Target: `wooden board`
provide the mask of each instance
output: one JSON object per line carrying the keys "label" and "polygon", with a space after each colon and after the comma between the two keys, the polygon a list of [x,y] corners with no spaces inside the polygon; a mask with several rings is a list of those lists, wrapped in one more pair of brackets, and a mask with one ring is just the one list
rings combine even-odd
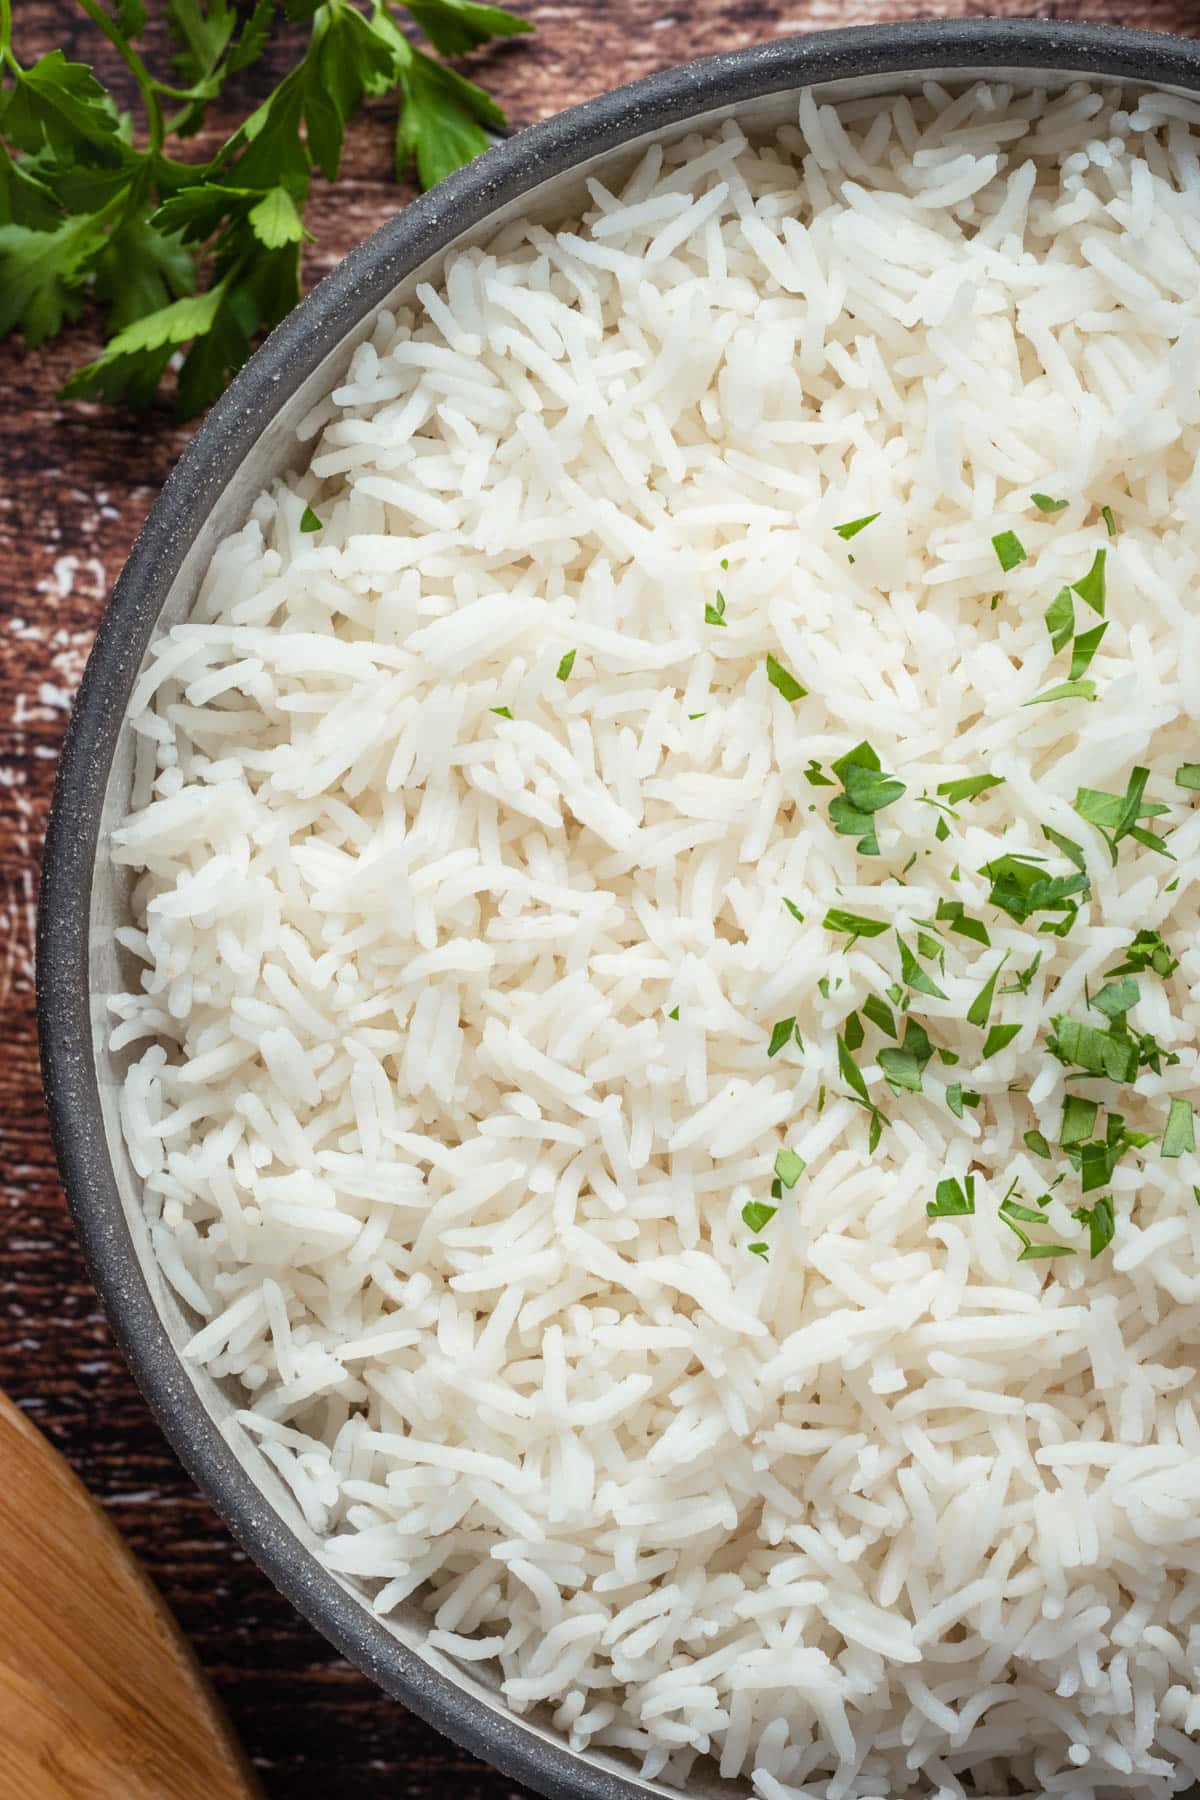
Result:
{"label": "wooden board", "polygon": [[190,1649],[119,1535],[44,1436],[0,1393],[0,1671],[0,1800],[252,1800],[259,1791]]}
{"label": "wooden board", "polygon": [[[381,1695],[308,1628],[232,1543],[159,1435],[112,1342],[76,1249],[41,1116],[32,1005],[32,951],[36,864],[58,742],[105,593],[187,433],[163,410],[138,420],[97,407],[58,404],[54,393],[67,372],[96,352],[98,340],[85,319],[61,341],[23,360],[12,343],[0,344],[0,729],[0,1133],[0,1380],[44,1424],[146,1563],[229,1710],[273,1800],[518,1800],[515,1785],[465,1757]],[[536,23],[537,35],[471,62],[518,126],[655,69],[754,41],[842,24],[983,13],[1100,19],[1189,35],[1200,34],[1200,14],[1184,0],[1059,0],[1040,8],[1022,0],[632,0],[507,0]],[[348,132],[343,178],[334,191],[317,182],[307,221],[318,236],[306,263],[310,280],[323,272],[407,197],[391,180],[391,109],[378,104]],[[73,0],[21,0],[16,9],[22,49],[39,53],[59,45],[117,75]],[[277,65],[240,76],[233,101],[245,109]],[[218,129],[234,122],[228,109],[215,117]]]}

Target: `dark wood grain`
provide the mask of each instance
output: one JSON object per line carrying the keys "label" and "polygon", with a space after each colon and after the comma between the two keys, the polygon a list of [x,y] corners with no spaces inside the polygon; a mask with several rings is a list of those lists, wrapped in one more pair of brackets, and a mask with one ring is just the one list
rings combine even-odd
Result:
{"label": "dark wood grain", "polygon": [[[418,1800],[449,1791],[459,1800],[508,1800],[514,1785],[464,1757],[379,1693],[308,1628],[237,1549],[159,1435],[112,1342],[74,1242],[41,1113],[33,1008],[33,928],[39,850],[62,729],[105,595],[187,433],[164,407],[140,418],[54,398],[65,375],[99,346],[86,318],[57,343],[24,358],[13,339],[0,345],[0,738],[0,1293],[0,1384],[47,1431],[142,1557],[223,1697],[270,1796],[299,1800]],[[524,0],[538,35],[474,60],[518,127],[658,67],[768,37],[834,25],[944,14],[1035,11],[1028,5],[848,0]],[[380,106],[352,128],[337,193],[318,185],[308,221],[317,234],[305,273],[314,280],[408,197],[391,181],[388,109]],[[28,54],[61,46],[117,77],[92,29],[68,0],[17,0],[19,47]],[[1063,18],[1096,17],[1193,35],[1200,31],[1200,9],[1184,0],[1059,0],[1042,10]],[[247,72],[212,128],[227,127],[286,64],[286,49],[269,66]]]}

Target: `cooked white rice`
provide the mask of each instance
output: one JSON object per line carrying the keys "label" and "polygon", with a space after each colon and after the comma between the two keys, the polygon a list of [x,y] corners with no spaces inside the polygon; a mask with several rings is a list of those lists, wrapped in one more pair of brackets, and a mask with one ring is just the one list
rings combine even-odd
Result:
{"label": "cooked white rice", "polygon": [[[439,1650],[492,1668],[514,1710],[545,1708],[572,1746],[619,1746],[646,1775],[687,1787],[706,1756],[765,1800],[974,1793],[1168,1796],[1200,1775],[1199,1159],[1146,1147],[1113,1175],[1114,1242],[1092,1262],[1075,1172],[1024,1147],[1030,1128],[1057,1144],[1066,1073],[1045,1047],[1050,1014],[1080,1014],[1137,929],[1161,930],[1179,968],[1143,977],[1133,1024],[1179,1056],[1121,1092],[1092,1081],[1139,1129],[1160,1133],[1170,1097],[1195,1093],[1200,994],[1200,818],[1174,772],[1200,756],[1200,393],[1200,110],[1078,86],[1052,99],[985,83],[953,96],[930,84],[921,98],[799,109],[798,125],[755,147],[735,125],[650,152],[566,231],[514,225],[378,327],[306,428],[308,472],[268,494],[213,560],[192,618],[157,642],[130,708],[141,756],[116,856],[142,873],[126,945],[145,962],[140,992],[114,998],[117,1045],[136,1045],[122,1115],[165,1275],[201,1320],[189,1356],[245,1387],[243,1422],[294,1491],[327,1556],[383,1615],[418,1596]],[[928,1063],[922,1093],[889,1093],[872,1025],[857,1061],[889,1123],[875,1152],[836,1058],[846,1017],[897,979],[895,935],[854,943],[822,926],[831,904],[894,922],[911,947],[941,898],[986,921],[992,950],[943,929],[945,1000],[914,994],[913,1013],[959,1064]],[[1063,938],[995,911],[981,865],[1015,849],[1072,874],[1044,825],[1083,845],[1092,894]],[[1107,634],[1089,671],[1100,697],[1023,706],[1068,673],[1042,615],[1107,542],[1100,508],[1112,507]],[[878,816],[881,855],[861,856],[806,777],[865,738],[908,791]],[[1079,784],[1120,792],[1143,764],[1175,862],[1126,837],[1116,862],[1071,805]],[[988,1061],[966,1011],[1003,951],[1037,972],[992,1011],[1021,1032]],[[1034,1236],[1078,1253],[1024,1264],[998,1209],[1012,1179],[1032,1198],[1067,1170]],[[963,804],[943,841],[920,795],[984,770],[1007,782]],[[759,1233],[742,1222],[786,1145],[809,1165]],[[938,1181],[976,1174],[974,1216],[927,1218]],[[770,652],[810,690],[793,704],[767,681]],[[989,540],[1011,529],[1029,556],[1005,575]],[[768,1058],[773,1024],[792,1016],[804,1041]],[[982,1097],[956,1118],[945,1097],[954,1080]],[[878,512],[850,543],[833,527]],[[1043,515],[1031,491],[1070,501]]]}

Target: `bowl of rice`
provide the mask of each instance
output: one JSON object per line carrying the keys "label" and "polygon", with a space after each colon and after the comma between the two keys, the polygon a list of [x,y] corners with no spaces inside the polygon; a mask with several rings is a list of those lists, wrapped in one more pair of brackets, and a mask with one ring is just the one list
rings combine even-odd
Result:
{"label": "bowl of rice", "polygon": [[1164,1800],[1200,1778],[1200,1169],[1195,1140],[1200,926],[1200,49],[1161,36],[1022,20],[817,33],[670,71],[533,128],[437,187],[355,252],[270,339],[212,412],[160,497],[106,611],[66,740],[47,848],[39,962],[45,1086],[65,1185],[112,1324],[164,1431],[237,1536],[294,1604],[390,1694],[536,1792],[598,1800],[652,1793],[850,1800],[1108,1792]]}

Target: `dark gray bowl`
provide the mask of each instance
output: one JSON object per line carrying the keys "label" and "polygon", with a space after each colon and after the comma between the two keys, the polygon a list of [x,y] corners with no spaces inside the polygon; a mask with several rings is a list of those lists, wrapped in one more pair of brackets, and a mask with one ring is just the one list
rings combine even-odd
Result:
{"label": "dark gray bowl", "polygon": [[[510,1714],[493,1688],[426,1647],[424,1615],[414,1605],[398,1625],[378,1620],[355,1592],[323,1568],[289,1494],[232,1418],[235,1402],[209,1376],[184,1365],[178,1351],[194,1329],[156,1270],[142,1218],[138,1185],[121,1143],[115,1100],[120,1075],[105,1046],[103,994],[124,985],[112,932],[127,913],[127,884],[107,855],[109,830],[130,793],[131,747],[123,724],[127,702],[152,632],[186,615],[216,542],[242,525],[257,494],[295,458],[294,424],[337,379],[380,308],[434,276],[449,248],[484,236],[517,213],[565,217],[578,202],[583,176],[629,155],[649,138],[709,126],[732,114],[752,130],[769,130],[794,115],[796,89],[819,83],[833,99],[915,88],[922,79],[994,74],[1044,86],[1081,74],[1200,93],[1200,45],[1142,31],[1019,20],[977,20],[843,30],[780,41],[673,69],[578,107],[514,137],[398,214],[336,269],[267,341],[210,414],[165,487],[131,554],[101,624],[66,737],[47,838],[38,941],[39,1013],[45,1090],[60,1168],[83,1247],[119,1342],[157,1419],[191,1473],[245,1548],[306,1617],[384,1689],[463,1746],[554,1800],[622,1800],[667,1789],[640,1780],[614,1756],[572,1753],[550,1729]],[[713,1775],[708,1793],[733,1793]]]}

